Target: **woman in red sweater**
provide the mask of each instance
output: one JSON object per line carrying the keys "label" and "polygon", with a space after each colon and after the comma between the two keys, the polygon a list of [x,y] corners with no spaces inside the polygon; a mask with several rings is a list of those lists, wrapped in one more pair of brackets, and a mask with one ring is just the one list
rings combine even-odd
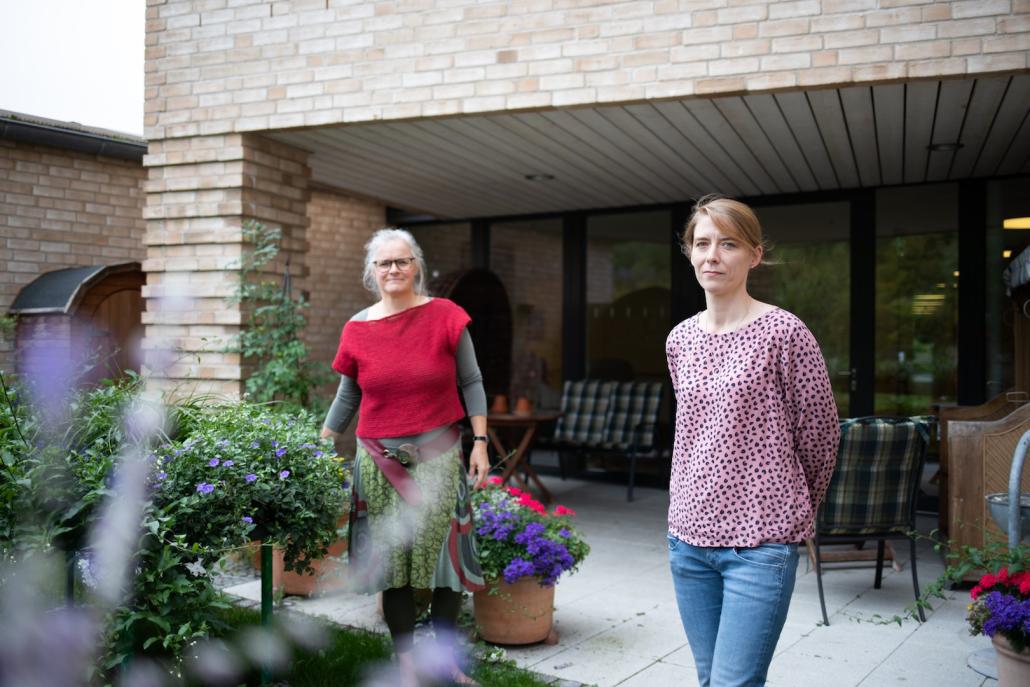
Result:
{"label": "woman in red sweater", "polygon": [[[432,590],[431,616],[437,637],[453,636],[463,591],[476,591],[484,587],[472,525],[469,486],[481,486],[488,474],[486,398],[467,326],[471,319],[461,307],[446,299],[428,297],[425,287],[426,268],[421,249],[408,231],[382,228],[366,244],[364,284],[381,299],[345,323],[333,367],[341,376],[340,386],[323,428],[323,436],[338,435],[358,412],[357,447],[354,465],[350,539],[351,578],[367,593],[383,592],[383,611],[393,639],[403,684],[416,685],[412,638],[416,617],[414,589]],[[460,438],[456,423],[467,415],[457,395],[460,386],[475,435],[468,474],[464,471]],[[456,665],[451,644],[445,641],[448,677],[458,684],[476,684]]]}

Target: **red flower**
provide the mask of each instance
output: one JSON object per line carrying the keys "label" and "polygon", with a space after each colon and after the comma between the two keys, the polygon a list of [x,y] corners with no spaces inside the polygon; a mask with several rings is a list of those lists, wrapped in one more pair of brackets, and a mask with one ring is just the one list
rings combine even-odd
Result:
{"label": "red flower", "polygon": [[978,585],[984,589],[987,589],[994,586],[998,581],[997,577],[993,574],[987,572],[980,580]]}
{"label": "red flower", "polygon": [[517,497],[521,497],[525,492],[522,491],[515,487],[506,487],[506,491],[510,494]]}
{"label": "red flower", "polygon": [[976,585],[971,589],[970,594],[971,598],[975,601],[978,597],[980,593],[982,593],[983,589],[980,585]]}
{"label": "red flower", "polygon": [[489,485],[490,484],[494,485],[498,485],[502,484],[503,480],[498,476],[492,476],[488,478]]}
{"label": "red flower", "polygon": [[554,514],[558,516],[574,516],[576,515],[575,511],[562,505],[557,505],[554,510]]}
{"label": "red flower", "polygon": [[530,494],[526,492],[521,492],[519,496],[519,504],[544,515],[546,515],[546,508],[538,501],[532,498]]}

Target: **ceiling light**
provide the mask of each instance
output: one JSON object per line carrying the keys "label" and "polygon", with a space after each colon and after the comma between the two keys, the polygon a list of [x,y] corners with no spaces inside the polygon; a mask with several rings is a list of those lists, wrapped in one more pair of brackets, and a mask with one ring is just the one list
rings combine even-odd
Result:
{"label": "ceiling light", "polygon": [[1003,250],[1002,255],[1003,259],[1006,259],[1011,258],[1012,254],[1012,250]]}
{"label": "ceiling light", "polygon": [[963,147],[963,144],[956,142],[945,142],[943,143],[932,143],[926,147],[930,152],[953,152]]}
{"label": "ceiling light", "polygon": [[1003,228],[1008,230],[1010,229],[1015,230],[1026,229],[1030,229],[1030,217],[1018,217],[1014,218],[1003,219]]}
{"label": "ceiling light", "polygon": [[543,173],[533,173],[524,175],[524,179],[531,181],[550,181],[555,179],[554,175]]}

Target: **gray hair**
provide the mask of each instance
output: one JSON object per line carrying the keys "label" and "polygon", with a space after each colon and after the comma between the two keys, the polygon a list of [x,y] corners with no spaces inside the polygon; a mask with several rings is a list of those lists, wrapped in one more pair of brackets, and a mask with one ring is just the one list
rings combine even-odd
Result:
{"label": "gray hair", "polygon": [[422,249],[409,231],[392,227],[386,227],[376,231],[365,245],[365,255],[363,277],[363,283],[366,289],[376,295],[381,297],[376,277],[374,261],[376,253],[386,242],[399,239],[405,241],[409,246],[416,263],[417,273],[414,283],[414,292],[418,295],[426,295],[426,265]]}

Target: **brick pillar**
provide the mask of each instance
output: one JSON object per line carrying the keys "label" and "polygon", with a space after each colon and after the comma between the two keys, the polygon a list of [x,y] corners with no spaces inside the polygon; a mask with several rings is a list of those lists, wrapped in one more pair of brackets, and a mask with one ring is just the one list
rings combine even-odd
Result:
{"label": "brick pillar", "polygon": [[142,318],[147,330],[143,344],[150,391],[168,392],[177,397],[199,392],[238,398],[248,371],[237,356],[223,350],[239,331],[242,318],[239,306],[227,301],[235,291],[242,248],[242,225],[249,219],[282,228],[283,240],[279,260],[269,266],[276,279],[281,278],[285,256],[290,254],[290,273],[295,279],[306,276],[305,265],[309,171],[304,151],[250,133],[152,141],[144,163],[148,170],[145,237],[147,282],[142,291],[147,304]]}

